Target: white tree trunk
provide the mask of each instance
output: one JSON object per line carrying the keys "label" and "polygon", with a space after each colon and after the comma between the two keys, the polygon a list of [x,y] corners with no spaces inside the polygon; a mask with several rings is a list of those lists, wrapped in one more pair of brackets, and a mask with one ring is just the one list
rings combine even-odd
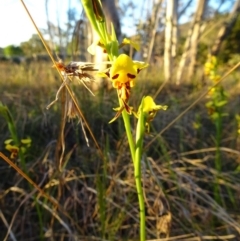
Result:
{"label": "white tree trunk", "polygon": [[188,35],[186,40],[183,54],[179,64],[178,72],[177,73],[176,83],[178,86],[181,82],[186,69],[188,66],[188,79],[192,74],[195,66],[196,60],[197,51],[199,38],[200,38],[201,28],[201,23],[207,0],[198,0],[197,4],[197,8],[193,19],[192,24],[188,32]]}
{"label": "white tree trunk", "polygon": [[178,13],[178,0],[174,0],[174,8],[173,21],[172,38],[172,57],[174,60],[177,54],[178,35],[178,16],[179,18]]}
{"label": "white tree trunk", "polygon": [[152,28],[151,37],[148,50],[147,58],[146,62],[150,62],[152,55],[153,48],[157,31],[157,29],[159,26],[159,22],[160,12],[162,8],[161,6],[162,4],[162,0],[156,0],[155,7],[155,14],[152,15]]}
{"label": "white tree trunk", "polygon": [[174,18],[176,22],[177,18],[176,14],[176,8],[175,6],[177,2],[177,0],[169,0],[165,3],[167,3],[166,10],[165,37],[164,56],[164,71],[165,79],[166,81],[170,81],[172,77],[173,65],[173,57],[172,55],[174,52],[172,48],[173,46],[173,30],[175,24],[175,28],[176,26],[177,28],[176,23],[174,24]]}
{"label": "white tree trunk", "polygon": [[190,58],[190,61],[188,71],[188,78],[191,79],[194,73],[194,72],[196,65],[197,56],[199,40],[201,34],[203,30],[202,25],[203,16],[206,8],[205,9],[207,2],[206,0],[200,0],[196,14],[196,24],[194,25],[193,32],[191,39],[191,46],[189,54]]}

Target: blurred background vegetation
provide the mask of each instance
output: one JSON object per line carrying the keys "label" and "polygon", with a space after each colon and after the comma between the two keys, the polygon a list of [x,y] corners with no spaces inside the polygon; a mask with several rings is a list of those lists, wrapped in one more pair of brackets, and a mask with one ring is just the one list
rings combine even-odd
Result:
{"label": "blurred background vegetation", "polygon": [[[147,221],[147,240],[240,240],[240,129],[239,68],[235,68],[218,86],[209,90],[223,76],[240,61],[240,0],[224,0],[215,1],[199,0],[162,0],[142,1],[140,19],[133,16],[138,1],[104,0],[102,2],[108,19],[114,23],[120,39],[127,37],[141,44],[141,52],[136,52],[130,47],[122,49],[135,59],[149,62],[149,68],[141,73],[133,90],[130,101],[136,110],[143,95],[154,95],[157,103],[170,106],[167,111],[158,113],[151,126],[151,133],[146,135],[142,183],[144,187]],[[30,39],[17,46],[11,44],[0,49],[0,100],[7,108],[13,119],[19,141],[26,138],[31,138],[31,146],[12,161],[59,204],[58,208],[47,198],[42,196],[17,172],[1,159],[0,172],[0,240],[138,240],[138,209],[137,194],[134,187],[133,167],[121,118],[111,124],[107,124],[114,115],[112,108],[117,106],[116,92],[109,84],[103,81],[99,85],[97,80],[88,86],[94,90],[94,98],[83,85],[74,82],[70,85],[76,96],[82,111],[100,147],[100,152],[86,129],[86,134],[89,140],[88,147],[79,119],[65,122],[62,118],[63,102],[62,98],[47,111],[46,106],[53,100],[61,83],[61,79],[51,62],[38,36],[34,34]],[[76,12],[73,7],[65,10],[69,20],[63,28],[46,19],[47,28],[41,30],[56,60],[60,58],[66,63],[73,61],[96,61],[100,56],[91,57],[86,48],[92,43],[94,36],[83,13]],[[9,158],[11,154],[6,148],[5,141],[12,138],[9,128],[9,122],[0,110],[0,151]],[[124,31],[124,24],[133,20],[137,30],[133,34]],[[62,153],[64,169],[59,172],[59,159]],[[63,153],[60,144],[64,138],[65,149]],[[132,119],[133,131],[136,125],[136,120]],[[48,17],[48,2],[46,1],[46,12]],[[190,109],[185,111],[192,103],[196,104]]]}

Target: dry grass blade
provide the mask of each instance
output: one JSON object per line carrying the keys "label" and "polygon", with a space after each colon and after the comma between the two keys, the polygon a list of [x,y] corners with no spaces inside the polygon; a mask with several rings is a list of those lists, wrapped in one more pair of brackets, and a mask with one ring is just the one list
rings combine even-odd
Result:
{"label": "dry grass blade", "polygon": [[10,226],[7,221],[0,208],[0,217],[2,220],[4,224],[8,230],[8,232],[10,236],[13,241],[17,241],[17,239],[16,239],[14,234],[10,227]]}
{"label": "dry grass blade", "polygon": [[182,241],[193,241],[210,240],[232,240],[232,239],[236,240],[236,235],[228,235],[210,236],[206,236],[192,237],[190,236],[195,236],[195,234],[185,234],[187,235],[183,235],[175,236],[170,238],[152,239],[146,241],[177,241],[175,240]]}
{"label": "dry grass blade", "polygon": [[[196,175],[194,175],[194,170],[198,171],[203,171],[205,170],[211,173],[212,177],[218,176],[219,180],[221,178],[214,168],[212,169],[206,166],[199,161],[191,161],[186,159],[182,159],[159,165],[152,159],[148,158],[149,161],[148,166],[150,166],[151,176],[156,178],[161,175],[161,182],[165,182],[178,189],[189,195],[191,198],[188,205],[192,206],[193,205],[200,210],[205,210],[210,213],[216,217],[224,223],[235,229],[240,234],[240,226],[238,222],[232,218],[230,214],[213,199],[208,191],[202,188],[198,183],[198,179]],[[169,201],[172,205],[175,204],[179,210],[185,210],[184,203],[177,195],[172,195],[168,194]],[[232,188],[238,192],[240,187],[224,183],[222,180],[221,184],[223,184]],[[193,171],[192,168],[185,165],[188,163],[191,165],[196,167]],[[201,177],[201,182],[205,181]],[[221,179],[226,180],[225,176]],[[209,183],[208,179],[204,182]],[[169,165],[172,167],[169,169]],[[189,202],[186,199],[185,202]],[[173,179],[172,177],[176,177]]]}
{"label": "dry grass blade", "polygon": [[[8,229],[8,231],[4,239],[4,241],[7,241],[8,235],[11,234],[11,229],[16,218],[17,214],[24,203],[26,203],[28,199],[33,197],[34,193],[38,190],[36,189],[34,189],[31,193],[27,194],[26,194],[24,190],[17,187],[11,187],[11,188],[5,191],[5,196],[9,191],[16,192],[21,193],[21,194],[25,196],[25,197],[21,202],[18,207],[15,211],[12,217],[12,219]],[[41,184],[45,180],[47,175],[46,174],[43,178]]]}
{"label": "dry grass blade", "polygon": [[58,207],[59,207],[59,206],[58,202],[42,190],[39,186],[40,185],[38,185],[29,178],[21,169],[2,153],[0,151],[0,158],[1,156],[3,160],[4,160],[12,167],[25,179],[35,188],[38,190],[41,195],[45,197],[54,205]]}
{"label": "dry grass blade", "polygon": [[[40,201],[41,200],[36,200],[38,204],[39,204],[45,209],[51,213],[53,217],[55,217],[59,222],[67,231],[68,232],[70,237],[74,237],[74,236],[71,230],[68,225],[57,213],[54,209],[50,208],[47,204]],[[7,192],[11,191],[18,192],[25,196],[25,197],[18,207],[14,214],[12,218],[11,225],[10,223],[9,228],[11,228],[13,224],[15,218],[20,208],[29,198],[33,199],[33,195],[36,190],[34,190],[29,194],[25,192],[26,191],[20,188],[12,187]],[[7,239],[9,231],[8,232],[5,237],[4,241],[7,241]],[[75,239],[73,238],[73,240],[77,240]]]}
{"label": "dry grass blade", "polygon": [[17,166],[8,158],[1,152],[0,153],[0,157],[2,157],[2,159],[6,162],[13,168],[35,188],[41,193],[41,195],[48,199],[52,204],[58,207],[59,207],[59,205],[56,200],[51,197],[46,193],[29,177]]}
{"label": "dry grass blade", "polygon": [[[86,128],[88,129],[89,133],[93,140],[97,148],[102,159],[104,158],[104,156],[100,147],[93,133],[92,132],[90,127],[81,110],[80,109],[76,99],[73,94],[73,93],[68,85],[65,85],[66,88],[71,98],[78,113],[78,116],[82,119],[85,124]],[[63,83],[65,81],[60,69],[58,69],[57,63],[54,59],[43,37],[36,24],[23,0],[20,0],[31,21],[33,24],[38,34],[38,35],[42,42],[47,52],[58,72],[61,77]],[[61,131],[63,131],[63,129],[64,125],[62,125]],[[64,143],[62,143],[63,148],[62,148],[64,151]],[[89,68],[88,64],[87,66],[87,70],[89,70]],[[62,140],[62,138],[59,138],[59,140]],[[90,68],[92,71],[93,69],[94,68]],[[62,121],[64,121],[63,119]]]}
{"label": "dry grass blade", "polygon": [[[211,147],[213,148],[205,148],[203,149],[190,151],[181,153],[181,156],[185,156],[195,154],[210,152],[216,152],[217,148],[215,147]],[[238,156],[240,155],[240,151],[235,150],[225,147],[219,147],[218,149],[221,151],[234,154]]]}
{"label": "dry grass blade", "polygon": [[56,208],[60,211],[73,223],[75,223],[78,229],[81,230],[81,228],[76,224],[72,218],[64,209],[55,199],[43,191],[39,186],[39,185],[34,182],[19,168],[9,159],[2,153],[0,151],[0,157],[1,157],[12,167],[24,178],[32,185],[38,190],[40,194],[49,200],[54,206]]}

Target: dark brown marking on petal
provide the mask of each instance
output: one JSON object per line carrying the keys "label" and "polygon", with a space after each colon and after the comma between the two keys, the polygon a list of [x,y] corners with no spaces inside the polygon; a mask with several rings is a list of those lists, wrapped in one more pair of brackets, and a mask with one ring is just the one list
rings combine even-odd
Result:
{"label": "dark brown marking on petal", "polygon": [[111,123],[117,119],[120,115],[124,109],[124,106],[120,107],[120,108],[113,119],[108,123]]}
{"label": "dark brown marking on petal", "polygon": [[129,73],[128,72],[127,76],[132,79],[136,78],[136,75],[133,75]]}
{"label": "dark brown marking on petal", "polygon": [[110,71],[108,70],[107,72],[103,72],[108,76],[109,79],[110,77]]}
{"label": "dark brown marking on petal", "polygon": [[131,87],[130,86],[130,82],[129,82],[125,83],[125,85],[126,89],[130,89]]}
{"label": "dark brown marking on petal", "polygon": [[155,112],[151,110],[150,112],[149,110],[149,115],[153,115],[154,113]]}
{"label": "dark brown marking on petal", "polygon": [[126,85],[122,85],[124,86],[121,86],[121,88],[118,88],[118,94],[121,100],[124,101],[128,101],[128,100],[130,96],[130,86],[129,89]]}
{"label": "dark brown marking on petal", "polygon": [[138,73],[142,70],[138,68],[137,70],[137,74]]}
{"label": "dark brown marking on petal", "polygon": [[113,76],[112,79],[117,79],[119,76],[119,74],[117,74]]}
{"label": "dark brown marking on petal", "polygon": [[132,114],[132,110],[130,106],[125,102],[127,101],[122,100],[126,111],[127,111],[128,114]]}

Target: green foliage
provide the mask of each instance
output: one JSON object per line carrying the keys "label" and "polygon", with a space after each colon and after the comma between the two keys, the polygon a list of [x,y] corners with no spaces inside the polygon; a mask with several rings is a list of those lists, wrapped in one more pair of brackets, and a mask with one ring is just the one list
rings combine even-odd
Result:
{"label": "green foliage", "polygon": [[20,143],[17,133],[16,127],[14,121],[13,117],[12,116],[10,111],[7,106],[3,105],[0,101],[0,116],[2,116],[5,120],[7,122],[9,131],[12,139],[13,139],[14,143],[14,144],[19,145]]}
{"label": "green foliage", "polygon": [[209,48],[205,43],[201,42],[200,42],[198,46],[198,63],[202,65],[203,64],[205,63],[206,59],[207,56],[209,52]]}
{"label": "green foliage", "polygon": [[9,57],[16,56],[20,56],[24,54],[23,49],[21,47],[13,45],[8,45],[10,46],[5,47],[3,51],[5,56]]}
{"label": "green foliage", "polygon": [[221,63],[225,63],[229,61],[233,55],[240,54],[240,46],[239,42],[240,36],[240,15],[238,15],[237,20],[232,29],[229,33],[226,38],[223,42],[218,58]]}
{"label": "green foliage", "polygon": [[38,35],[37,34],[33,34],[31,38],[27,41],[26,42],[22,42],[20,46],[23,51],[24,54],[28,56],[33,55],[31,54],[36,54],[45,53],[45,49]]}

